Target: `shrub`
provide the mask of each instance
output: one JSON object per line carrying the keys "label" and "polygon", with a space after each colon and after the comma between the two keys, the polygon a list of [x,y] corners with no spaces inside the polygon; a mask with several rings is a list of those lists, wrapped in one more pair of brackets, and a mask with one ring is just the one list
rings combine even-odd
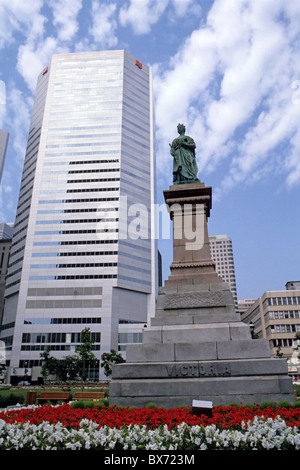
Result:
{"label": "shrub", "polygon": [[25,403],[24,396],[12,393],[8,395],[0,395],[0,408],[6,408],[6,407],[18,404],[23,404]]}
{"label": "shrub", "polygon": [[105,399],[95,401],[93,400],[79,400],[71,403],[70,406],[74,409],[86,409],[98,407],[106,407],[110,404],[109,403],[108,399],[104,398]]}
{"label": "shrub", "polygon": [[250,408],[254,410],[257,409],[257,405],[252,403],[246,403],[246,404],[242,406],[249,408]]}
{"label": "shrub", "polygon": [[277,405],[276,404],[275,402],[269,401],[266,400],[261,403],[261,407],[262,409],[269,408],[269,407],[275,409]]}
{"label": "shrub", "polygon": [[74,409],[79,409],[92,408],[98,405],[97,404],[97,403],[91,400],[79,400],[72,403],[71,402],[71,407]]}
{"label": "shrub", "polygon": [[148,409],[152,409],[156,408],[156,407],[155,403],[149,402],[151,403],[148,403],[147,407]]}
{"label": "shrub", "polygon": [[287,400],[283,400],[279,401],[277,405],[279,406],[277,407],[285,408],[289,408],[291,405],[289,401]]}

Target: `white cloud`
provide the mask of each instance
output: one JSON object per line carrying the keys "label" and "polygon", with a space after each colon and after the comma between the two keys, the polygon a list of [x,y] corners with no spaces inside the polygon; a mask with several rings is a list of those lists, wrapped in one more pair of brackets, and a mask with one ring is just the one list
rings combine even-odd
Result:
{"label": "white cloud", "polygon": [[[202,29],[193,32],[183,45],[179,52],[171,60],[169,68],[162,76],[159,67],[154,67],[155,80],[156,110],[156,120],[158,127],[158,139],[164,144],[164,155],[159,161],[164,167],[166,157],[169,153],[165,144],[176,134],[176,125],[180,122],[184,122],[187,128],[187,132],[191,135],[192,131],[192,126],[197,122],[198,130],[202,128],[202,133],[205,132],[205,116],[200,112],[197,101],[206,97],[206,91],[214,75],[216,64],[214,38],[213,34],[207,29]],[[197,138],[198,143],[201,133]]]}
{"label": "white cloud", "polygon": [[71,40],[77,32],[79,27],[77,18],[78,14],[82,7],[82,0],[50,0],[49,5],[53,10],[53,24],[58,27],[58,39],[65,41]]}
{"label": "white cloud", "polygon": [[15,158],[15,163],[20,169],[23,165],[29,126],[33,100],[16,88],[12,88],[7,91],[7,104],[11,112],[7,119],[7,123],[10,129],[13,129],[12,135],[10,135],[9,146],[13,146]]}
{"label": "white cloud", "polygon": [[7,43],[14,41],[14,35],[15,31],[19,31],[28,38],[28,40],[35,38],[43,33],[44,25],[46,18],[40,14],[40,10],[43,4],[43,0],[30,0],[30,2],[25,2],[22,0],[1,0],[0,5],[0,48],[3,47]]}
{"label": "white cloud", "polygon": [[7,170],[5,165],[2,177],[0,189],[0,221],[6,221],[13,222],[12,218],[15,218],[10,214],[14,214],[16,202],[16,196],[15,192],[16,186],[16,167],[14,167],[14,171]]}
{"label": "white cloud", "polygon": [[181,17],[182,17],[187,14],[191,16],[192,15],[199,15],[201,11],[201,7],[198,1],[196,0],[171,0],[172,5],[173,4],[176,16]]}
{"label": "white cloud", "polygon": [[288,175],[287,182],[290,188],[291,187],[292,187],[299,183],[300,179],[300,160],[299,156],[300,140],[300,134],[299,127],[298,125],[298,129],[295,133],[293,137],[291,142],[292,146],[292,151],[289,156],[286,162],[286,166],[289,173]]}
{"label": "white cloud", "polygon": [[4,127],[3,126],[3,123],[6,112],[6,86],[4,81],[0,80],[0,128]]}
{"label": "white cloud", "polygon": [[48,36],[44,41],[35,43],[36,42],[29,42],[19,47],[17,69],[24,79],[33,94],[35,90],[38,76],[46,65],[47,65],[54,53],[59,53],[68,52],[68,47],[60,47],[57,39]]}
{"label": "white cloud", "polygon": [[0,6],[0,46],[8,42],[14,41],[14,36],[17,32],[25,38],[25,43],[19,46],[17,57],[17,69],[24,79],[31,91],[34,92],[38,75],[44,66],[49,60],[51,54],[56,48],[56,42],[54,38],[47,38],[44,42],[44,32],[47,19],[41,12],[44,2],[41,0],[31,0],[29,3],[22,0],[2,0]]}
{"label": "white cloud", "polygon": [[2,26],[2,33],[0,28],[0,45],[13,40],[15,32],[22,34],[26,41],[19,46],[17,57],[17,69],[25,81],[32,93],[34,93],[38,75],[51,58],[54,53],[65,52],[69,52],[68,44],[63,47],[64,41],[70,41],[74,36],[78,29],[77,17],[82,5],[82,0],[50,0],[49,5],[53,10],[53,23],[58,29],[58,38],[51,36],[44,38],[45,29],[45,25],[48,20],[41,12],[44,4],[43,0],[31,0],[29,3],[22,0],[2,0],[0,7],[0,26]]}
{"label": "white cloud", "polygon": [[33,98],[29,98],[27,94],[16,88],[8,85],[7,90],[7,107],[10,111],[5,120],[5,129],[8,129],[10,134],[9,138],[8,147],[0,190],[0,219],[10,221],[12,216],[15,212],[18,186],[18,179],[22,171],[27,141],[33,102]]}
{"label": "white cloud", "polygon": [[119,14],[119,18],[121,25],[125,26],[130,25],[132,28],[135,34],[146,34],[150,32],[152,25],[156,23],[164,12],[168,6],[169,0],[130,0],[130,3],[121,8]]}
{"label": "white cloud", "polygon": [[90,41],[90,38],[86,37],[87,38],[83,38],[76,42],[73,48],[72,52],[84,52],[98,50],[98,48],[96,44]]}
{"label": "white cloud", "polygon": [[116,11],[117,7],[115,3],[100,3],[95,0],[93,0],[92,5],[92,15],[93,23],[90,31],[93,37],[95,42],[99,44],[102,47],[113,47],[117,45],[118,40],[116,34],[117,25],[116,16]]}
{"label": "white cloud", "polygon": [[6,91],[5,82],[2,80],[0,80],[0,105],[5,105],[6,101]]}
{"label": "white cloud", "polygon": [[164,18],[164,21],[174,23],[179,20],[185,21],[189,18],[191,19],[200,16],[201,10],[198,0],[130,0],[120,9],[119,16],[119,21],[122,26],[130,26],[136,35],[141,35],[150,33],[152,28],[158,21],[162,19],[163,15],[167,13]]}
{"label": "white cloud", "polygon": [[277,146],[286,143],[284,171],[298,170],[286,178],[289,185],[300,180],[300,169],[296,162],[295,145],[300,141],[294,137],[298,134],[300,105],[292,104],[292,93],[297,93],[291,87],[293,80],[300,79],[299,46],[299,36],[300,4],[282,0],[267,2],[254,2],[246,0],[237,0],[233,2],[216,1],[208,14],[207,23],[193,32],[170,62],[168,70],[163,73],[155,66],[156,118],[158,129],[158,140],[162,146],[158,160],[158,167],[162,169],[170,157],[167,144],[175,135],[177,122],[184,122],[190,135],[196,139],[198,165],[201,170],[211,171],[217,168],[220,160],[228,158],[231,171],[224,178],[220,186],[225,188],[264,173],[266,168],[272,168]]}

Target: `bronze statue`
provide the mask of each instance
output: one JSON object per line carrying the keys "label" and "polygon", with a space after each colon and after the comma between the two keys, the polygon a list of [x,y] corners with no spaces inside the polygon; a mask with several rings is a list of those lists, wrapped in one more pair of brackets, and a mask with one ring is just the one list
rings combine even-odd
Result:
{"label": "bronze statue", "polygon": [[180,137],[175,138],[170,146],[171,147],[170,152],[173,157],[173,184],[183,184],[200,182],[197,177],[198,169],[196,161],[195,152],[196,145],[194,141],[191,137],[185,135],[185,126],[182,124],[178,124],[177,129]]}

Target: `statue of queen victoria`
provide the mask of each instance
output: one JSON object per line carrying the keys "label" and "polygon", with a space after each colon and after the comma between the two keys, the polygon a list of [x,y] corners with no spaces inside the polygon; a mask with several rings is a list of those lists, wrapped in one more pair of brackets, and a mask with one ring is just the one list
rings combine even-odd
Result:
{"label": "statue of queen victoria", "polygon": [[196,161],[195,152],[196,145],[194,141],[191,137],[185,135],[185,126],[182,124],[178,124],[177,129],[180,137],[175,138],[170,145],[170,152],[173,157],[173,183],[174,185],[200,182],[197,176],[198,169]]}

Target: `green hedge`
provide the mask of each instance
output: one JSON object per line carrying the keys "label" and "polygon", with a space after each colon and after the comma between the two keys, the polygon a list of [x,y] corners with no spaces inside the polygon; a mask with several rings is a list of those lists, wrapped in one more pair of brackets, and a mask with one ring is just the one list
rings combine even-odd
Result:
{"label": "green hedge", "polygon": [[11,393],[7,395],[0,394],[0,408],[5,408],[8,406],[10,406],[18,404],[24,404],[25,402],[25,397],[23,394],[19,394]]}

